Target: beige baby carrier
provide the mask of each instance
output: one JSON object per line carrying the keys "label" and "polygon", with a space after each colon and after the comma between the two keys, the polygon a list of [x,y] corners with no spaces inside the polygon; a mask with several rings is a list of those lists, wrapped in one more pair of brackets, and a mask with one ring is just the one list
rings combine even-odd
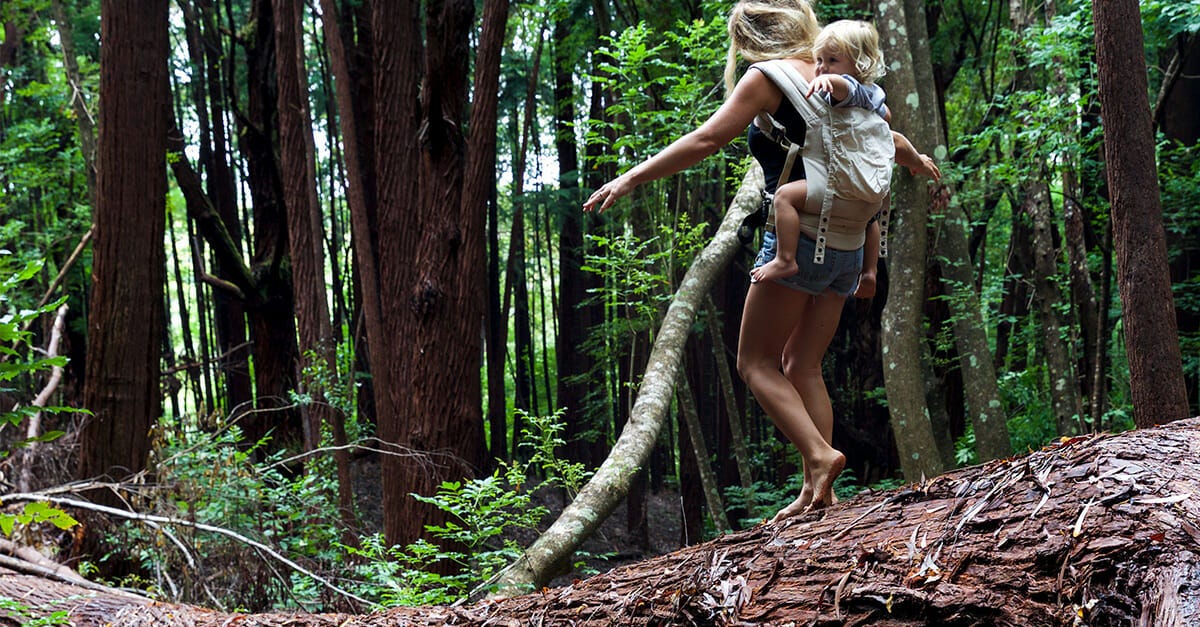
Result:
{"label": "beige baby carrier", "polygon": [[797,146],[786,138],[783,127],[768,114],[760,114],[754,122],[764,133],[787,150],[787,156],[779,180],[780,185],[787,182],[797,154],[802,157],[807,181],[806,212],[818,216],[814,263],[823,264],[834,198],[883,204],[880,213],[880,256],[886,256],[887,206],[895,149],[889,126],[876,112],[859,107],[834,107],[818,94],[806,97],[810,85],[791,64],[782,60],[772,60],[753,64],[779,87],[803,118],[807,127],[804,146]]}

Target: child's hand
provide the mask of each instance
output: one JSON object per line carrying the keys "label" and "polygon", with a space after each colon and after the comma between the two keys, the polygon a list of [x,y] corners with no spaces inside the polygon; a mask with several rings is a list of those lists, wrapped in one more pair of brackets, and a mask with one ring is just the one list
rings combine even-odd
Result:
{"label": "child's hand", "polygon": [[818,92],[824,94],[832,94],[835,86],[834,75],[828,74],[823,74],[814,78],[810,83],[810,87],[805,96],[808,97]]}
{"label": "child's hand", "polygon": [[908,169],[913,176],[928,176],[936,181],[940,181],[941,175],[940,170],[932,158],[923,153],[918,155],[920,162],[920,167],[909,167]]}

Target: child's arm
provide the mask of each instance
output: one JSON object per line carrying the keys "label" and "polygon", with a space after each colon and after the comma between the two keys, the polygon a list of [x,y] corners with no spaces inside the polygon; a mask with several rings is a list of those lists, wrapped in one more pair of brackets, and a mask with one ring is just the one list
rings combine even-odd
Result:
{"label": "child's arm", "polygon": [[895,157],[896,163],[905,166],[915,176],[922,175],[930,177],[939,181],[941,176],[940,170],[932,159],[926,155],[918,152],[908,139],[899,132],[892,131],[896,150]]}
{"label": "child's arm", "polygon": [[849,97],[851,88],[850,83],[843,76],[835,74],[822,74],[813,79],[810,83],[809,91],[804,95],[809,96],[816,92],[828,94],[833,102],[840,102]]}

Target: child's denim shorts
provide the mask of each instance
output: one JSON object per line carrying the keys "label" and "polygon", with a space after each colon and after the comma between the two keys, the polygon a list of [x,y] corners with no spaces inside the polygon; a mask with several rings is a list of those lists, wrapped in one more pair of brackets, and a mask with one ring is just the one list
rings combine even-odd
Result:
{"label": "child's denim shorts", "polygon": [[[863,254],[862,247],[852,251],[837,250],[826,247],[824,264],[815,264],[813,260],[816,241],[801,233],[797,247],[796,258],[799,269],[797,273],[787,277],[773,280],[778,284],[810,294],[819,295],[829,289],[842,296],[849,296],[856,290],[862,266]],[[767,230],[763,235],[763,242],[754,264],[755,269],[774,259],[776,255],[776,233]]]}

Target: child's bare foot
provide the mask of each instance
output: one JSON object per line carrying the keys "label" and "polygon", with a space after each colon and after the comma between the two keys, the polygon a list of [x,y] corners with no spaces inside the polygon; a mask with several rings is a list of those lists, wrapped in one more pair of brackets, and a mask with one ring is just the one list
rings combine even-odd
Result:
{"label": "child's bare foot", "polygon": [[870,298],[874,296],[876,292],[876,275],[874,272],[870,273],[865,272],[860,275],[858,285],[854,293],[854,297],[862,299]]}
{"label": "child's bare foot", "polygon": [[765,281],[787,277],[798,273],[798,264],[794,259],[790,261],[785,261],[777,257],[762,266],[756,268],[751,271],[751,277],[753,282]]}

